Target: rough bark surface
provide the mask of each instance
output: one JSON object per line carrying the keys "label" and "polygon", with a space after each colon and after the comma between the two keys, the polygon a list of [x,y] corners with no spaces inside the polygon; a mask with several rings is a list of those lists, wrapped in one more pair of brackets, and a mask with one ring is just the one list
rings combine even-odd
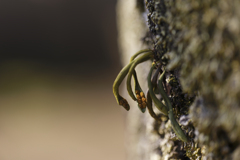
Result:
{"label": "rough bark surface", "polygon": [[[123,59],[123,65],[127,64],[132,54],[143,48],[150,48],[154,50],[155,56],[155,60],[162,62],[163,66],[167,68],[166,79],[166,89],[174,109],[175,117],[188,137],[190,142],[184,143],[178,139],[173,131],[169,120],[156,121],[152,118],[147,113],[143,114],[137,108],[135,103],[131,103],[133,112],[127,113],[126,123],[127,127],[126,130],[128,159],[135,160],[185,159],[200,159],[204,160],[217,159],[232,159],[236,160],[240,159],[240,60],[240,9],[240,0],[204,0],[200,1],[192,0],[146,0],[145,6],[146,10],[144,14],[141,1],[133,0],[119,0],[117,9],[118,15],[119,44]],[[142,65],[137,71],[141,84],[146,92],[147,86],[147,82],[146,78],[150,67],[150,62]],[[145,13],[147,18],[143,19]],[[161,117],[160,113],[157,114]]]}

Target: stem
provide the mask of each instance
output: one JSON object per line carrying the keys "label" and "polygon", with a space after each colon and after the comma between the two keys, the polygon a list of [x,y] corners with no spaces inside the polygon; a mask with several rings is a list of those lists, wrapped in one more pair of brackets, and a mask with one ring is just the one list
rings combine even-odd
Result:
{"label": "stem", "polygon": [[[144,113],[146,109],[147,104],[145,96],[142,90],[138,81],[136,72],[134,69],[133,74],[135,86],[135,92],[138,104],[139,109]],[[151,52],[151,50],[149,49],[144,49],[146,50],[142,50],[138,52],[131,57],[130,62],[131,62],[138,56],[143,53],[147,52]]]}
{"label": "stem", "polygon": [[135,101],[137,100],[137,99],[133,93],[131,85],[131,79],[133,74],[135,70],[135,68],[138,64],[148,60],[152,58],[153,58],[153,52],[147,52],[147,53],[138,58],[131,62],[132,63],[133,61],[133,63],[130,68],[128,73],[127,82],[127,90],[131,98]]}
{"label": "stem", "polygon": [[173,109],[170,101],[167,95],[164,90],[162,83],[162,80],[165,73],[165,71],[163,71],[163,72],[160,76],[158,82],[158,86],[160,93],[162,96],[165,102],[168,107],[169,111],[168,110],[168,115],[172,125],[172,127],[174,131],[179,139],[185,142],[189,141],[188,140],[186,136],[181,128],[177,122],[175,118],[173,113]]}
{"label": "stem", "polygon": [[119,91],[119,87],[123,80],[126,76],[127,75],[129,70],[131,66],[134,62],[134,61],[130,63],[123,68],[117,76],[113,84],[113,93],[116,99],[118,104],[122,106],[127,110],[131,109],[130,108],[130,107],[127,101],[121,96],[120,97]]}
{"label": "stem", "polygon": [[154,93],[153,88],[153,86],[151,82],[151,78],[153,70],[155,66],[154,64],[153,64],[148,75],[148,83],[149,93],[153,101],[158,109],[166,115],[168,114],[168,110],[166,106],[158,99]]}
{"label": "stem", "polygon": [[130,62],[131,62],[139,55],[146,52],[152,52],[152,50],[148,49],[143,49],[145,50],[141,50],[136,53],[131,57]]}
{"label": "stem", "polygon": [[159,121],[159,119],[155,113],[154,112],[152,106],[152,99],[149,93],[149,90],[147,93],[147,107],[150,115],[157,121]]}

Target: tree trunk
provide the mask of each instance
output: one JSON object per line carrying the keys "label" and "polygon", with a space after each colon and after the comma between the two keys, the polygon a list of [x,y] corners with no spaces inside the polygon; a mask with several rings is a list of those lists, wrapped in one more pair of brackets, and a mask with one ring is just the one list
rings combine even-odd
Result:
{"label": "tree trunk", "polygon": [[[232,159],[236,160],[240,159],[240,90],[240,23],[240,4],[239,0],[206,0],[202,1],[188,0],[146,0],[146,10],[144,13],[141,4],[145,4],[138,0],[118,0],[117,9],[117,16],[119,36],[119,46],[122,57],[122,62],[124,65],[128,64],[131,56],[139,50],[149,48],[154,49],[155,59],[163,62],[163,68],[167,69],[166,76],[165,89],[170,99],[174,109],[175,117],[183,130],[189,141],[185,143],[178,139],[172,129],[170,120],[161,119],[162,114],[155,110],[160,118],[159,122],[155,120],[147,113],[141,113],[136,104],[132,101],[130,103],[131,109],[126,115],[126,140],[127,160],[194,159],[201,159],[205,160],[212,159]],[[148,90],[147,83],[147,75],[151,66],[151,62],[147,62],[138,66],[136,71],[144,92]],[[122,91],[127,98],[126,86],[123,86]],[[150,39],[153,43],[146,43]]]}

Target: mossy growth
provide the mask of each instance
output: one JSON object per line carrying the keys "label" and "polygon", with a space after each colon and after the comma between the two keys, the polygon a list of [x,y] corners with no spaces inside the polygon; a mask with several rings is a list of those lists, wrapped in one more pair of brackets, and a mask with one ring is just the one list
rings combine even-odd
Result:
{"label": "mossy growth", "polygon": [[191,138],[190,142],[185,143],[173,141],[175,136],[168,136],[171,132],[168,127],[169,121],[156,122],[158,128],[156,128],[161,138],[166,138],[171,145],[170,150],[165,144],[160,144],[161,156],[164,157],[168,156],[177,159],[238,159],[240,156],[240,106],[240,37],[240,0],[205,0],[201,1],[191,0],[146,0],[146,7],[148,11],[148,20],[149,32],[144,39],[152,39],[152,45],[148,40],[149,47],[154,47],[154,57],[155,61],[161,61],[166,68],[167,72],[164,80],[164,84],[173,106],[176,118],[182,124],[182,128]]}

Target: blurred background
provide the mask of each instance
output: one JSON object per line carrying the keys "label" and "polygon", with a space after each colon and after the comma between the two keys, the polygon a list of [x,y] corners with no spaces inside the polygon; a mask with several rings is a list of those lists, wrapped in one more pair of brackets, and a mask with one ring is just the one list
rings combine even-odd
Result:
{"label": "blurred background", "polygon": [[121,67],[118,54],[117,43],[116,14],[115,15],[116,0],[86,1],[78,0],[0,0],[0,7],[0,159],[5,160],[92,160],[125,160],[124,143],[124,132],[123,109],[118,106],[112,93],[112,84]]}

